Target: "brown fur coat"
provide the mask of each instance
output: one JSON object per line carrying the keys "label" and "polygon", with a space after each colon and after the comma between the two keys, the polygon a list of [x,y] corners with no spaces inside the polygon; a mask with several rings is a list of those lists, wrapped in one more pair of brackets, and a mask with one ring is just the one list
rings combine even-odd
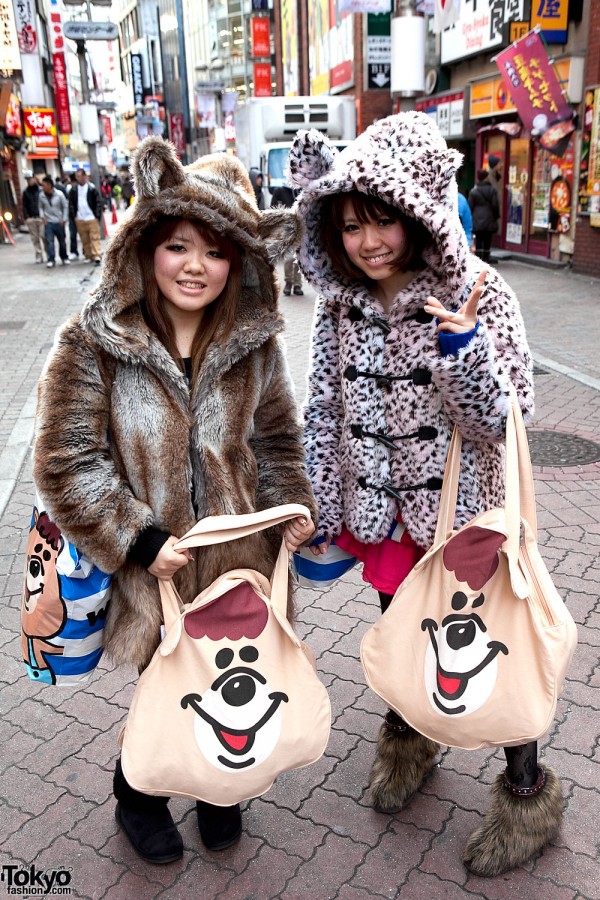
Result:
{"label": "brown fur coat", "polygon": [[[34,456],[35,481],[50,514],[68,538],[104,571],[114,573],[112,598],[107,621],[106,651],[117,661],[146,666],[159,641],[161,614],[156,579],[127,555],[139,534],[150,525],[180,537],[196,522],[192,498],[201,515],[244,513],[288,502],[305,503],[314,512],[314,502],[304,466],[301,432],[280,336],[284,325],[277,308],[278,287],[272,263],[296,240],[297,222],[289,210],[258,211],[247,174],[238,161],[223,154],[204,158],[185,170],[166,141],[152,137],[143,142],[133,163],[137,200],[107,248],[101,282],[80,314],[62,326],[40,383]],[[191,396],[185,376],[141,316],[142,280],[136,249],[144,230],[162,215],[193,218],[236,240],[243,252],[243,285],[236,325],[225,346],[216,341],[209,347]],[[194,559],[174,579],[186,603],[223,571],[245,565],[271,574],[282,532],[273,530],[231,543],[195,550]]]}

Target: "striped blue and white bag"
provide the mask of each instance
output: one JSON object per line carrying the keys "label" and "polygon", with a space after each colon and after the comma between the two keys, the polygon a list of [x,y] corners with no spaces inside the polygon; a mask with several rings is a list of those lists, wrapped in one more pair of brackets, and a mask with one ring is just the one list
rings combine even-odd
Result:
{"label": "striped blue and white bag", "polygon": [[111,576],[98,569],[66,539],[44,509],[37,496],[31,520],[26,553],[25,580],[21,616],[22,646],[23,658],[27,673],[33,681],[59,685],[78,685],[88,680],[98,664],[103,652],[103,631],[111,591]]}
{"label": "striped blue and white bag", "polygon": [[[357,559],[339,547],[332,541],[326,553],[318,555],[313,554],[309,547],[303,547],[292,554],[292,573],[296,581],[300,586],[309,588],[320,589],[330,586],[338,579],[356,565]],[[326,539],[322,537],[314,541],[312,545],[318,545]]]}

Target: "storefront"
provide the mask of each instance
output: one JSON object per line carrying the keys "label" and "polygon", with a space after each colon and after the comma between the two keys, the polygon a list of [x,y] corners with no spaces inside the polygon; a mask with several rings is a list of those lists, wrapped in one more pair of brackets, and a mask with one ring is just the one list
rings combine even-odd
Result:
{"label": "storefront", "polygon": [[[491,168],[493,179],[498,191],[501,211],[499,231],[494,243],[496,247],[514,252],[562,260],[573,252],[574,217],[573,213],[575,144],[579,139],[578,132],[572,133],[562,157],[551,153],[524,133],[514,106],[499,75],[472,82],[470,86],[469,113],[471,120],[477,123],[476,155],[477,167]],[[577,58],[560,60],[555,66],[571,104],[579,103],[582,91],[583,60]]]}

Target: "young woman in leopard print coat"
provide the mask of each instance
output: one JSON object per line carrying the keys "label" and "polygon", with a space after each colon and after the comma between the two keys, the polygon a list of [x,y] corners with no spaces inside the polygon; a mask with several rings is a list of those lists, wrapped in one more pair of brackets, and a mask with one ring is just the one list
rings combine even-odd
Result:
{"label": "young woman in leopard print coat", "polygon": [[[458,424],[463,440],[456,522],[458,528],[485,509],[504,504],[504,434],[511,382],[527,419],[533,414],[532,364],[517,300],[501,276],[470,253],[459,218],[455,174],[462,157],[447,145],[428,115],[410,112],[382,119],[339,154],[318,131],[299,132],[290,157],[291,179],[302,190],[297,209],[306,229],[298,259],[304,274],[319,293],[313,328],[308,396],[304,413],[308,467],[319,508],[319,545],[314,552],[324,552],[331,539],[363,560],[363,577],[378,589],[384,612],[397,587],[434,538],[444,466],[453,429]],[[547,766],[538,766],[536,742],[506,750],[508,769],[495,783],[493,802],[482,825],[470,836],[464,859],[469,869],[481,875],[495,875],[527,860],[553,837],[560,824],[563,804],[558,776]],[[433,763],[439,746],[413,730],[391,710],[382,725],[370,784],[374,807],[385,811],[402,807],[419,787]]]}

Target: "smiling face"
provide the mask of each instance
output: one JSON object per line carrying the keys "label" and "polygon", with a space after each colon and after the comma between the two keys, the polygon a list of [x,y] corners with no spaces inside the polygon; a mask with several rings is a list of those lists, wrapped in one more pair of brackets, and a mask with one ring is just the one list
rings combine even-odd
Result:
{"label": "smiling face", "polygon": [[230,268],[230,263],[216,244],[203,238],[191,223],[181,220],[176,225],[170,237],[158,245],[154,254],[154,272],[157,284],[162,295],[166,313],[173,323],[186,319],[197,321],[201,318],[203,310],[219,296],[225,287]]}
{"label": "smiling face", "polygon": [[397,271],[398,261],[406,246],[406,240],[404,226],[399,220],[383,215],[360,222],[355,212],[351,200],[347,200],[344,205],[342,238],[344,247],[351,262],[371,279],[378,281],[384,280]]}

